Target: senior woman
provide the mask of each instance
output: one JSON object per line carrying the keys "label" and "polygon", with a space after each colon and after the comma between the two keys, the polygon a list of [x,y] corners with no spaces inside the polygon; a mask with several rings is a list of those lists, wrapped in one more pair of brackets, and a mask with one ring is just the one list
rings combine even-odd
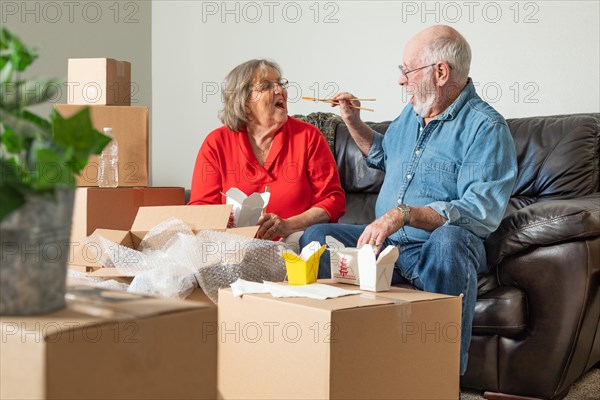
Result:
{"label": "senior woman", "polygon": [[281,77],[281,69],[276,63],[268,60],[250,60],[234,68],[226,77],[223,94],[223,108],[219,114],[223,126],[210,133],[203,142],[197,157],[192,180],[190,205],[227,203],[223,193],[235,186],[247,195],[257,192],[264,192],[268,186],[271,196],[266,211],[258,221],[259,229],[256,237],[264,239],[289,238],[293,242],[297,242],[302,231],[311,225],[319,223],[336,222],[345,210],[345,195],[341,185],[335,162],[326,141],[318,129],[311,125],[287,116],[287,80]]}

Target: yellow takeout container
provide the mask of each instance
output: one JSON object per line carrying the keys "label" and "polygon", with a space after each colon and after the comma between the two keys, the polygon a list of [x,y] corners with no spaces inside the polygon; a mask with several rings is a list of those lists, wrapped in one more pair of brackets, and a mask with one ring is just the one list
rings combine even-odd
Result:
{"label": "yellow takeout container", "polygon": [[285,261],[288,280],[288,284],[298,286],[316,283],[318,274],[320,257],[326,249],[326,245],[318,246],[318,242],[310,242],[302,251],[300,256],[292,251],[285,251],[282,255]]}

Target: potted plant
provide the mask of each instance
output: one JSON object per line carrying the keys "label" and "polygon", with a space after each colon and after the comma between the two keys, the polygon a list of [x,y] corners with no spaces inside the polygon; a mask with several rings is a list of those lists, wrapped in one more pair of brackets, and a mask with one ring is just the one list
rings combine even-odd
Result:
{"label": "potted plant", "polygon": [[0,34],[0,244],[1,248],[0,279],[0,314],[24,315],[48,312],[64,307],[65,284],[72,210],[76,175],[84,168],[91,154],[99,154],[110,139],[93,128],[88,108],[65,120],[54,108],[47,120],[27,110],[30,106],[55,98],[61,82],[54,79],[40,79],[20,80],[20,74],[37,59],[36,53],[25,46],[20,39],[3,27]]}

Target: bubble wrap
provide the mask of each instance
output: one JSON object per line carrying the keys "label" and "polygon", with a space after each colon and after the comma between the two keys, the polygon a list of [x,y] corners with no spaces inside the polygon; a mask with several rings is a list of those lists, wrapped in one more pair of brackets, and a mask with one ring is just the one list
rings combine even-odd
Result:
{"label": "bubble wrap", "polygon": [[285,263],[281,255],[285,249],[285,245],[279,242],[256,239],[251,239],[228,233],[209,231],[202,231],[196,236],[199,240],[201,252],[208,262],[198,270],[196,275],[200,286],[208,297],[217,304],[219,289],[228,287],[239,278],[250,281],[261,282],[265,280],[276,282],[284,281],[286,274]]}
{"label": "bubble wrap", "polygon": [[70,269],[68,269],[67,278],[67,285],[87,285],[101,288],[105,289],[123,291],[127,291],[129,285],[115,280],[109,280],[99,277],[94,277],[90,276],[83,272]]}
{"label": "bubble wrap", "polygon": [[285,264],[280,255],[286,247],[283,243],[255,239],[251,239],[228,233],[209,231],[202,231],[195,235],[185,223],[176,219],[170,219],[158,225],[147,233],[136,250],[116,244],[99,235],[91,238],[102,247],[103,257],[100,261],[103,266],[117,268],[120,274],[134,277],[127,291],[135,293],[185,299],[199,284],[213,302],[217,303],[218,289],[227,287],[239,278],[254,281],[283,281],[285,277]]}

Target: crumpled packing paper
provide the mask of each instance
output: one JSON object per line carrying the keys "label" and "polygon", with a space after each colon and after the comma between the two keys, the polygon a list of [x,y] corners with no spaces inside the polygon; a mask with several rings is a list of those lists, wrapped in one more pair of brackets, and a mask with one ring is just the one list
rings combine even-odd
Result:
{"label": "crumpled packing paper", "polygon": [[119,245],[97,234],[90,238],[102,246],[104,258],[100,261],[103,266],[116,268],[120,274],[134,277],[127,291],[142,294],[178,298],[185,298],[200,286],[211,300],[216,303],[218,299],[218,290],[228,286],[239,278],[257,281],[283,281],[286,275],[285,264],[281,256],[286,247],[283,243],[248,238],[225,232],[201,231],[196,234],[182,221],[174,218],[165,221],[155,227],[145,235],[137,250]]}

